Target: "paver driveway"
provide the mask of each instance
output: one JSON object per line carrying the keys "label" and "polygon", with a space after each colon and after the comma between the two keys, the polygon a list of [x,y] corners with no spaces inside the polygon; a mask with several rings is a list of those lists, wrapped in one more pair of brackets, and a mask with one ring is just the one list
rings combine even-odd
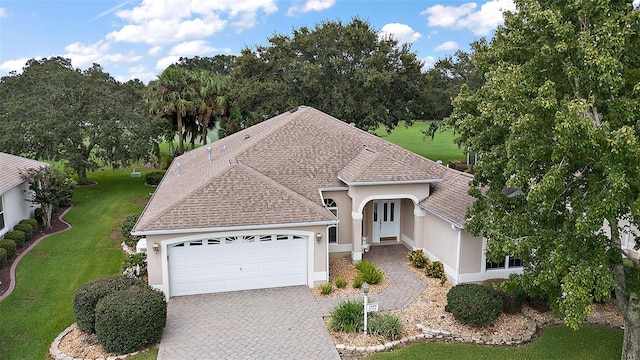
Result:
{"label": "paver driveway", "polygon": [[158,356],[158,360],[182,359],[340,359],[335,347],[322,319],[321,309],[313,299],[310,290],[304,286],[177,297],[169,299],[167,324],[161,342]]}

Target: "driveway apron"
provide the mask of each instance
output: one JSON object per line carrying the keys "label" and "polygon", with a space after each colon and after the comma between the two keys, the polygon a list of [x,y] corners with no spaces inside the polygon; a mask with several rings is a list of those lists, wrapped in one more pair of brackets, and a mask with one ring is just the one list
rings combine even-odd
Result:
{"label": "driveway apron", "polygon": [[158,360],[184,359],[340,359],[337,351],[322,319],[322,311],[313,299],[309,289],[304,286],[175,297],[169,300],[167,324],[159,348]]}

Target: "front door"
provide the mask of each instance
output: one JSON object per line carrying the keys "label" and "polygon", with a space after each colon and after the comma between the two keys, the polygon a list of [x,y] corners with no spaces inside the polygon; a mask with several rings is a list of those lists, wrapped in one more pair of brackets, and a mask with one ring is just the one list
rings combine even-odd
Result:
{"label": "front door", "polygon": [[378,243],[382,240],[392,240],[399,241],[400,217],[400,200],[377,200],[373,202],[373,243]]}

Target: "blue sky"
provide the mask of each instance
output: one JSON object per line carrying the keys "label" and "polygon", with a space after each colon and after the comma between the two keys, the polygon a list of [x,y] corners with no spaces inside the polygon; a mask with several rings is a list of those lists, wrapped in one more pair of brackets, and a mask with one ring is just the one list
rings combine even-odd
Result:
{"label": "blue sky", "polygon": [[120,81],[138,78],[145,82],[155,79],[162,70],[182,56],[213,56],[219,54],[237,54],[245,47],[267,44],[267,38],[275,33],[290,34],[292,29],[304,26],[312,27],[325,20],[341,20],[345,22],[356,16],[368,21],[380,33],[393,34],[399,41],[408,43],[428,67],[437,59],[452,54],[458,49],[469,50],[469,43],[483,36],[490,37],[497,25],[502,23],[502,10],[514,8],[512,0],[492,0],[484,2],[433,0],[424,1],[412,0],[378,0],[370,1],[348,0],[126,0],[0,0],[0,75],[7,75],[11,70],[20,71],[28,59],[61,56],[70,58],[75,67],[85,69],[95,62]]}

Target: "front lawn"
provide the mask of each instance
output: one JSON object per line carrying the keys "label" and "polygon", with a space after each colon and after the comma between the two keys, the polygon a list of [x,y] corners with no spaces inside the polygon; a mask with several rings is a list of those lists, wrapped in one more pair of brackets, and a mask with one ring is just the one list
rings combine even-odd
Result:
{"label": "front lawn", "polygon": [[376,354],[365,359],[372,360],[415,359],[425,359],[436,360],[440,359],[473,360],[479,359],[506,360],[516,359],[541,360],[559,359],[557,360],[586,359],[594,360],[603,359],[619,359],[621,355],[623,336],[622,330],[599,326],[586,326],[576,331],[570,329],[564,326],[553,326],[548,328],[533,342],[519,347],[497,346],[487,346],[464,344],[430,342],[410,346],[394,351]]}
{"label": "front lawn", "polygon": [[0,359],[48,359],[48,348],[56,336],[75,321],[72,306],[72,296],[77,287],[88,280],[119,273],[124,256],[112,234],[118,233],[120,220],[128,214],[141,211],[154,188],[144,186],[144,178],[130,178],[130,170],[105,170],[88,174],[90,180],[97,181],[98,185],[77,188],[72,201],[74,207],[64,219],[73,226],[69,230],[46,238],[22,259],[17,269],[17,286],[13,293],[0,303]]}
{"label": "front lawn", "polygon": [[406,127],[404,122],[400,122],[396,128],[389,135],[383,127],[376,129],[375,134],[388,141],[434,161],[441,160],[445,165],[450,160],[457,160],[466,162],[466,155],[454,142],[454,133],[452,130],[438,131],[433,140],[430,138],[425,138],[422,132],[428,129],[431,121],[415,121],[412,126]]}

